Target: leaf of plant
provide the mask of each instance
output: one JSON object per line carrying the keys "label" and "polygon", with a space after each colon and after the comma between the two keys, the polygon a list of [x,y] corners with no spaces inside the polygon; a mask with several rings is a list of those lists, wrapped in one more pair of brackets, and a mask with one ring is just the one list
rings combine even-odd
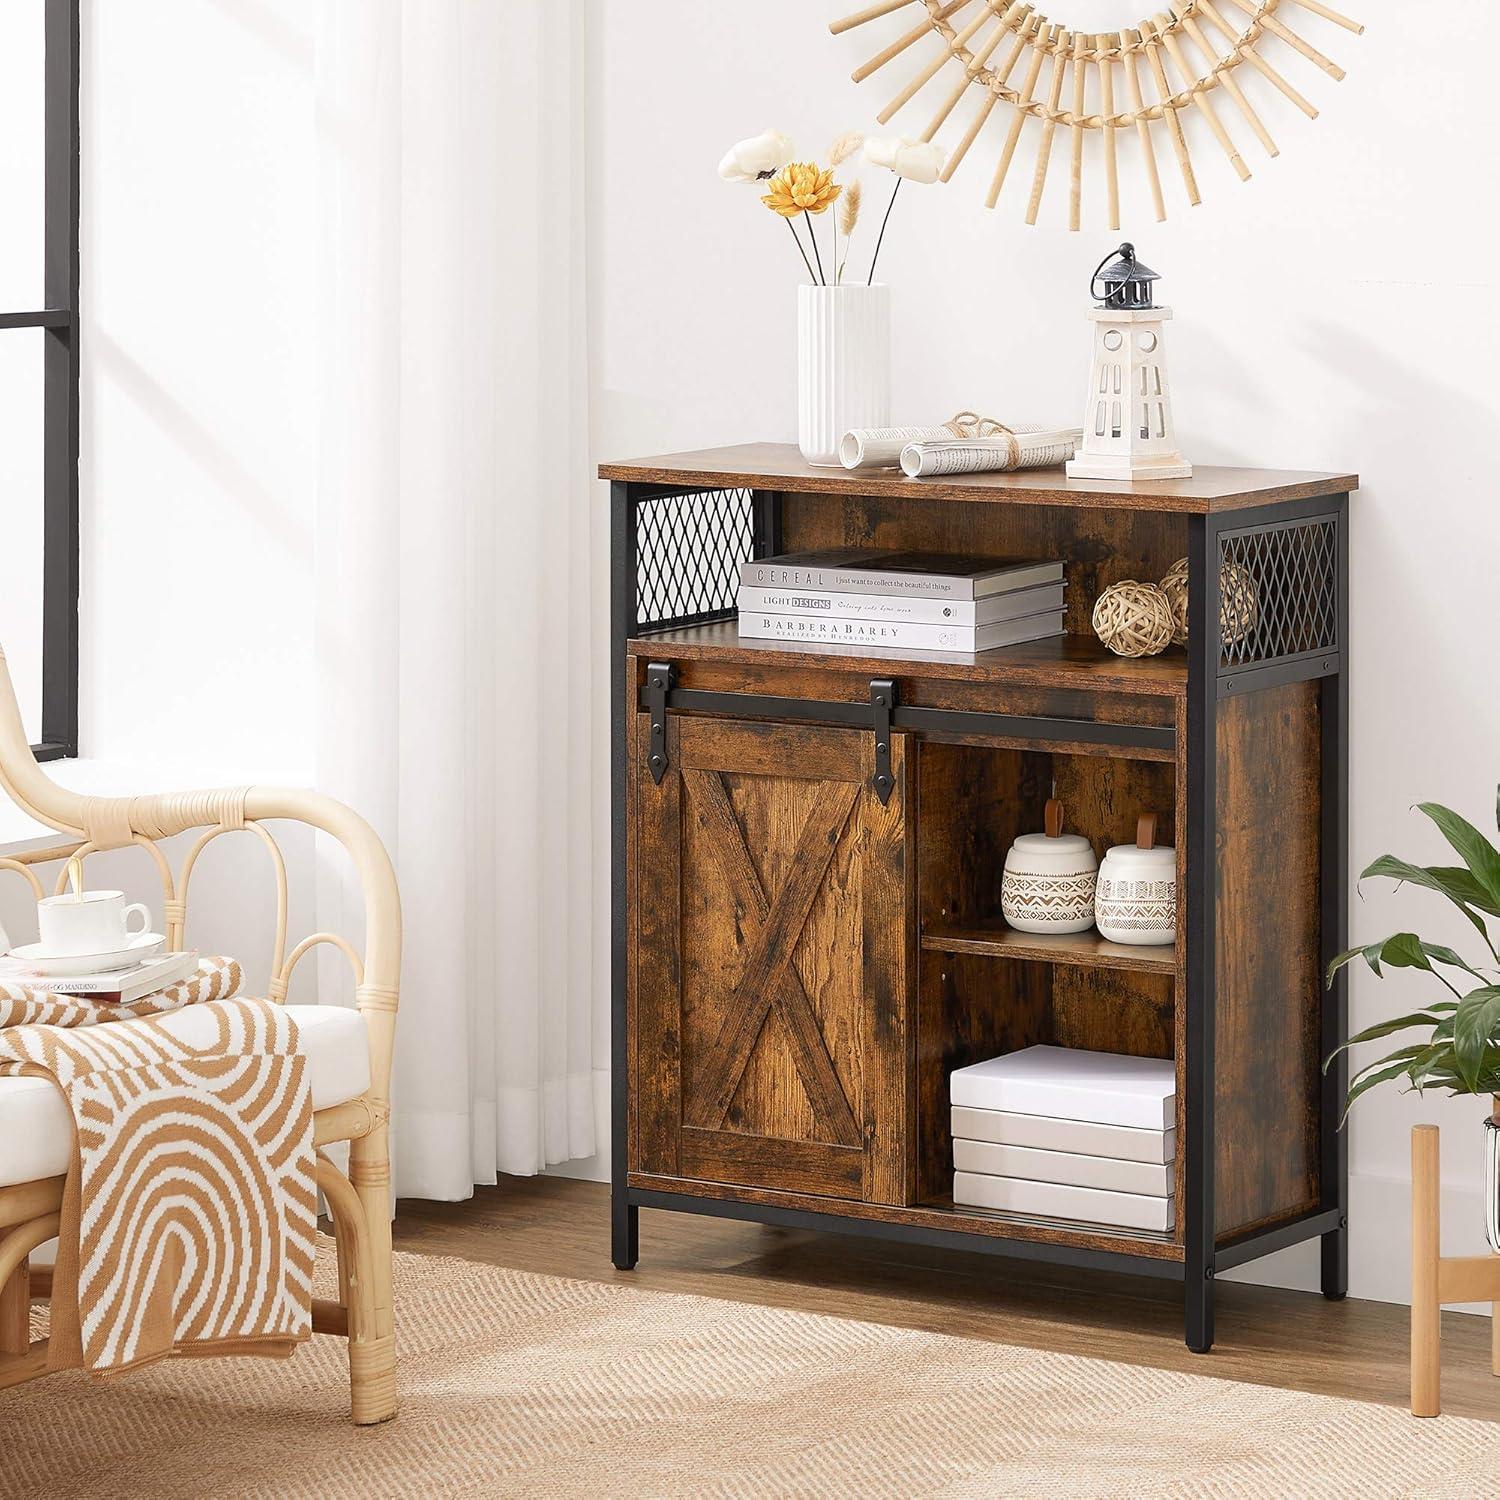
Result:
{"label": "leaf of plant", "polygon": [[1485,976],[1473,968],[1454,950],[1445,946],[1427,943],[1413,933],[1406,932],[1395,934],[1379,942],[1347,950],[1331,962],[1326,980],[1331,987],[1337,971],[1357,956],[1362,956],[1371,970],[1379,977],[1384,977],[1380,964],[1384,963],[1392,967],[1414,967],[1433,973],[1432,961],[1459,968],[1484,982]]}
{"label": "leaf of plant", "polygon": [[1346,1097],[1343,1114],[1340,1120],[1340,1129],[1346,1123],[1352,1105],[1358,1097],[1369,1089],[1383,1082],[1391,1080],[1408,1072],[1410,1065],[1409,1060],[1404,1059],[1373,1072],[1366,1070],[1350,1088]]}
{"label": "leaf of plant", "polygon": [[1418,809],[1432,820],[1462,859],[1492,903],[1485,909],[1500,916],[1500,851],[1466,819],[1440,804],[1425,802],[1418,804]]}
{"label": "leaf of plant", "polygon": [[1471,1093],[1477,1090],[1486,1050],[1499,1039],[1493,1036],[1500,1021],[1500,986],[1490,985],[1473,991],[1460,1002],[1454,1020],[1454,1050],[1458,1071]]}
{"label": "leaf of plant", "polygon": [[[1446,1088],[1456,1095],[1468,1095],[1470,1091],[1465,1080],[1456,1072],[1450,1050],[1446,1056],[1438,1056],[1423,1068],[1423,1086],[1436,1086]],[[1493,1047],[1486,1050],[1484,1064],[1475,1093],[1483,1095],[1500,1093],[1500,1048]]]}
{"label": "leaf of plant", "polygon": [[1416,1057],[1434,1050],[1429,1043],[1415,1043],[1406,1045],[1391,1052],[1384,1057],[1364,1065],[1355,1071],[1352,1081],[1357,1082],[1365,1075],[1392,1063],[1401,1062],[1403,1066],[1408,1066]]}
{"label": "leaf of plant", "polygon": [[1461,969],[1484,982],[1486,977],[1482,972],[1469,965],[1465,959],[1454,950],[1443,945],[1430,944],[1423,941],[1421,947],[1428,958],[1453,967]]}
{"label": "leaf of plant", "polygon": [[[1340,1053],[1354,1046],[1377,1040],[1413,1026],[1430,1026],[1434,1028],[1430,1041],[1440,1040],[1451,1034],[1453,1019],[1426,1012],[1411,1014],[1376,1024],[1352,1036],[1332,1053],[1324,1063],[1322,1071],[1326,1074]],[[1439,1009],[1457,1010],[1457,1002],[1445,1002],[1433,1007],[1434,1012]]]}
{"label": "leaf of plant", "polygon": [[1455,891],[1462,893],[1462,898],[1472,906],[1493,916],[1500,915],[1500,910],[1471,871],[1465,866],[1431,866],[1426,868],[1433,874],[1447,881]]}
{"label": "leaf of plant", "polygon": [[[1441,893],[1457,906],[1488,943],[1488,934],[1482,918],[1473,908],[1483,896],[1469,872],[1417,866],[1389,855],[1383,855],[1371,863],[1362,873],[1361,878],[1384,877],[1411,884]],[[1455,879],[1461,875],[1463,880]]]}

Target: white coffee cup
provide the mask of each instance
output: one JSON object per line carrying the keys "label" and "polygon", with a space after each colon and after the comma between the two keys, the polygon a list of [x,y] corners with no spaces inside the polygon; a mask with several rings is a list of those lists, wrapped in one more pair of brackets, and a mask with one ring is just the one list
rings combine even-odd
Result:
{"label": "white coffee cup", "polygon": [[[47,957],[65,957],[115,953],[124,950],[131,939],[145,933],[152,923],[149,909],[141,903],[126,905],[123,892],[91,890],[78,895],[66,894],[45,898],[38,903],[40,945]],[[133,914],[140,914],[140,926],[132,929],[129,924]]]}

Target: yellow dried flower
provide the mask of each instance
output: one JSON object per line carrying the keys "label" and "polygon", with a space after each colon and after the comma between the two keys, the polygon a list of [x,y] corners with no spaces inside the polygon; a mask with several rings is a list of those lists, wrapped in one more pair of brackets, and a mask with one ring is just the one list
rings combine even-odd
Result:
{"label": "yellow dried flower", "polygon": [[760,200],[775,212],[789,219],[802,212],[821,214],[839,197],[842,190],[832,179],[831,173],[811,163],[789,163],[768,182],[768,191]]}

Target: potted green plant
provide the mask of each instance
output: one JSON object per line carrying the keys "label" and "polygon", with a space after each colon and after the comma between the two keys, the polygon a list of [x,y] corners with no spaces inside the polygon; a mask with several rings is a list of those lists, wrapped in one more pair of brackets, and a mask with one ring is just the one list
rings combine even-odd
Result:
{"label": "potted green plant", "polygon": [[[1500,918],[1500,849],[1464,818],[1437,803],[1420,803],[1417,808],[1431,820],[1464,863],[1457,866],[1422,866],[1385,854],[1364,869],[1361,878],[1383,877],[1437,892],[1458,908],[1478,933],[1494,966],[1470,963],[1453,948],[1427,942],[1411,931],[1341,953],[1329,967],[1328,981],[1358,957],[1381,979],[1388,969],[1408,968],[1424,971],[1450,992],[1419,1010],[1376,1024],[1349,1038],[1348,1046],[1412,1032],[1403,1045],[1357,1070],[1348,1091],[1344,1115],[1359,1096],[1378,1084],[1404,1079],[1406,1089],[1437,1088],[1454,1095],[1491,1095],[1491,1113],[1486,1122],[1486,1231],[1492,1249],[1500,1254],[1500,954],[1489,922]],[[1497,787],[1496,820],[1500,829],[1500,791]]]}

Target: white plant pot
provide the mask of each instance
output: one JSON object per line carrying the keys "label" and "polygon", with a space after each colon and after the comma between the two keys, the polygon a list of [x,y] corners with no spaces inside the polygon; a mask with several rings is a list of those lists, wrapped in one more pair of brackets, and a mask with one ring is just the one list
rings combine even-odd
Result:
{"label": "white plant pot", "polygon": [[855,428],[882,427],[890,425],[890,289],[887,285],[827,287],[803,284],[798,289],[798,373],[799,447],[809,464],[840,466],[839,447],[843,433]]}

